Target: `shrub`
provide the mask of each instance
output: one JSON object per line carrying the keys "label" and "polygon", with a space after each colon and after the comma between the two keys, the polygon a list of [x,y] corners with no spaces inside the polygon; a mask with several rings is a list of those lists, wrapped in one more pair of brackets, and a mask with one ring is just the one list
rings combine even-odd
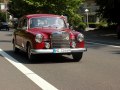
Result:
{"label": "shrub", "polygon": [[0,12],[0,21],[5,21],[6,19],[6,14],[4,12]]}
{"label": "shrub", "polygon": [[83,32],[84,32],[85,28],[86,28],[86,24],[84,22],[80,22],[79,24],[78,22],[78,25],[73,27],[76,31]]}

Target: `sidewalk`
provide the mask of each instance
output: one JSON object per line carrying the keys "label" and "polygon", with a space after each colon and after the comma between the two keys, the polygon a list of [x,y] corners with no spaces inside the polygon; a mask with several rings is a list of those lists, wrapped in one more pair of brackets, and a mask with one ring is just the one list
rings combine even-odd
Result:
{"label": "sidewalk", "polygon": [[117,39],[116,31],[114,30],[99,30],[92,28],[86,28],[85,33],[84,31],[85,39],[88,41],[99,42],[105,44],[118,45],[120,46],[120,39]]}

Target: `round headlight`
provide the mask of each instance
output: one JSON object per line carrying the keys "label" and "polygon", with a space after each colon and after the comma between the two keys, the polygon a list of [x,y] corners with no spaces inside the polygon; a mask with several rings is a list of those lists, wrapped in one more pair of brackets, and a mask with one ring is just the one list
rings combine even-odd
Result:
{"label": "round headlight", "polygon": [[77,39],[80,43],[81,42],[84,40],[84,35],[80,33],[77,35]]}
{"label": "round headlight", "polygon": [[35,38],[35,40],[37,43],[41,43],[43,38],[44,37],[40,34],[37,34]]}

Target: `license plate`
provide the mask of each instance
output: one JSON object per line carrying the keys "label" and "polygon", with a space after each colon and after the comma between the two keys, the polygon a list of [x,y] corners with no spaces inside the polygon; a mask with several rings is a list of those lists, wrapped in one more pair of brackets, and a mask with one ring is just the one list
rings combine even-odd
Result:
{"label": "license plate", "polygon": [[53,53],[67,53],[72,51],[68,48],[67,49],[65,48],[64,50],[64,48],[60,49],[53,49]]}

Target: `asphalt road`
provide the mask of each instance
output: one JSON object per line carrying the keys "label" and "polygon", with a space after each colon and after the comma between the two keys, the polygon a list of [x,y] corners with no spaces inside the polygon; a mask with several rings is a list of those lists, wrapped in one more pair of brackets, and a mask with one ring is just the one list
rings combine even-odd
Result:
{"label": "asphalt road", "polygon": [[[104,41],[103,39],[104,43],[100,42],[95,43],[93,39],[88,41],[86,39],[86,46],[88,50],[88,51],[84,53],[82,60],[79,62],[73,62],[73,59],[69,56],[61,56],[57,57],[52,55],[48,56],[44,55],[40,56],[39,55],[33,63],[29,63],[25,57],[25,53],[21,52],[18,54],[14,54],[12,50],[12,45],[11,41],[12,37],[12,30],[8,31],[0,31],[0,90],[40,90],[44,89],[49,90],[56,90],[54,89],[63,90],[120,90],[120,77],[119,79],[120,73],[120,48],[119,46],[111,45],[105,40]],[[115,42],[118,43],[118,42],[119,41]]]}

